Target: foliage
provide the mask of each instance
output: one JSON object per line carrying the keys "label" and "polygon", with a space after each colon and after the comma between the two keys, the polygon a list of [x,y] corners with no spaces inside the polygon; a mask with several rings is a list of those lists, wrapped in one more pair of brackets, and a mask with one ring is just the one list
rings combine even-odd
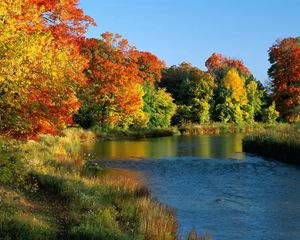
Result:
{"label": "foliage", "polygon": [[174,106],[170,97],[162,90],[157,88],[155,83],[161,80],[161,68],[165,65],[157,57],[150,53],[139,51],[129,45],[127,40],[123,39],[118,34],[104,33],[102,40],[92,39],[82,39],[82,52],[89,60],[89,67],[85,72],[88,79],[88,83],[86,87],[82,88],[79,95],[84,104],[74,118],[77,123],[86,128],[90,127],[96,124],[103,128],[121,128],[125,129],[132,126],[141,128],[144,127],[164,127],[169,126],[170,118],[174,111]]}
{"label": "foliage", "polygon": [[[103,40],[91,39],[82,39],[81,44],[82,52],[89,60],[89,66],[85,73],[88,79],[88,84],[81,89],[79,96],[83,102],[83,106],[75,119],[84,126],[88,126],[95,123],[102,127],[112,128],[117,127],[122,127],[126,128],[131,125],[135,116],[140,112],[143,105],[142,97],[143,93],[141,86],[142,80],[136,65],[128,59],[131,49],[126,40],[120,39],[120,35],[114,35],[106,33],[102,34]],[[87,120],[85,115],[88,111],[89,114]]]}
{"label": "foliage", "polygon": [[267,108],[263,109],[262,114],[262,118],[263,122],[271,124],[275,124],[278,117],[279,117],[279,113],[276,109],[275,102],[274,102]]}
{"label": "foliage", "polygon": [[168,93],[163,89],[155,89],[155,87],[150,85],[146,86],[145,85],[144,105],[143,112],[148,115],[149,121],[147,125],[147,126],[151,128],[165,128],[170,126],[172,116],[173,116],[176,110],[176,106],[173,102],[173,99],[169,93]]}
{"label": "foliage", "polygon": [[[85,59],[79,54],[76,40],[69,36],[67,45],[63,38],[58,38],[55,33],[67,31],[73,24],[84,29],[80,19],[77,21],[67,14],[73,11],[79,11],[76,4],[77,0],[73,0],[67,11],[56,9],[68,4],[51,3],[47,1],[11,1],[5,0],[1,5],[0,11],[1,18],[0,25],[1,29],[0,48],[1,69],[0,78],[0,133],[17,138],[37,138],[40,133],[50,133],[54,134],[60,131],[72,122],[72,114],[78,110],[79,102],[75,95],[77,87],[84,83],[84,77],[82,73],[85,66]],[[51,21],[51,17],[45,17],[50,15],[54,17],[58,11],[63,15],[61,21],[58,20],[49,25],[46,20]]]}
{"label": "foliage", "polygon": [[175,102],[179,105],[176,116],[174,116],[173,121],[176,124],[186,122],[193,122],[202,123],[210,121],[210,106],[212,101],[214,88],[216,87],[214,79],[211,75],[202,71],[196,67],[186,63],[183,63],[179,66],[173,66],[163,72],[163,77],[161,81],[160,86],[165,87],[172,95],[175,99]]}
{"label": "foliage", "polygon": [[245,82],[244,78],[240,76],[236,69],[230,69],[221,81],[218,88],[217,93],[216,106],[215,111],[215,115],[217,119],[223,122],[229,122],[242,123],[244,120],[244,112],[242,108],[248,103],[248,101],[245,86]]}
{"label": "foliage", "polygon": [[221,54],[214,53],[206,60],[205,65],[210,73],[215,77],[217,81],[219,81],[224,78],[224,77],[229,70],[233,68],[237,70],[240,75],[245,76],[249,76],[250,74],[248,68],[244,66],[243,62],[240,60],[228,58],[221,55]]}
{"label": "foliage", "polygon": [[23,190],[32,190],[32,191],[36,190],[36,186],[35,181],[30,175],[29,168],[28,170],[28,165],[21,156],[20,150],[19,149],[19,145],[15,142],[7,142],[0,139],[0,184],[6,186],[16,189]]}
{"label": "foliage", "polygon": [[265,98],[265,91],[260,89],[258,84],[257,81],[251,80],[246,86],[246,90],[247,94],[248,104],[244,107],[245,111],[245,118],[247,122],[253,122],[257,120],[260,120],[262,112],[263,98],[264,96]]}
{"label": "foliage", "polygon": [[279,40],[270,48],[269,53],[269,60],[271,64],[269,71],[269,75],[272,81],[273,89],[275,96],[275,101],[279,111],[283,117],[287,120],[291,122],[295,122],[300,120],[300,113],[299,109],[300,101],[300,38],[288,38]]}

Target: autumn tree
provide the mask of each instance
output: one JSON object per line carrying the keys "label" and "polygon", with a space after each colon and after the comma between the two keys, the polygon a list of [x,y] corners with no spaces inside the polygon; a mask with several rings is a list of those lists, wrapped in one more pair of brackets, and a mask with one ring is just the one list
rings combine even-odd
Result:
{"label": "autumn tree", "polygon": [[154,55],[148,52],[138,51],[136,48],[129,45],[128,41],[117,34],[106,33],[102,34],[102,39],[82,39],[82,52],[89,60],[89,66],[84,73],[88,79],[88,85],[82,89],[79,96],[84,103],[79,112],[74,117],[75,121],[82,126],[87,128],[94,125],[98,125],[104,128],[153,127],[166,127],[170,125],[170,119],[174,112],[175,106],[171,97],[163,90],[158,88],[157,85],[161,78],[161,69],[166,65]]}
{"label": "autumn tree", "polygon": [[[66,45],[56,39],[48,24],[44,20],[44,14],[50,11],[50,7],[46,12],[45,7],[40,8],[35,4],[39,1],[21,1],[19,0],[13,1],[5,0],[0,3],[0,57],[1,61],[0,84],[0,133],[9,136],[20,138],[35,138],[42,133],[57,133],[68,125],[72,123],[72,115],[79,107],[79,102],[76,96],[77,87],[83,84],[85,79],[82,73],[86,63],[85,59],[79,54],[76,47],[75,40]],[[68,28],[72,26],[72,22],[68,21]],[[53,22],[53,28],[57,23]],[[77,7],[74,5],[74,12]],[[79,20],[76,24],[81,24]],[[40,1],[46,4],[46,1]]]}
{"label": "autumn tree", "polygon": [[217,97],[215,111],[215,118],[220,121],[225,122],[229,122],[242,123],[244,120],[244,113],[242,109],[248,102],[245,86],[245,78],[241,77],[236,69],[233,68],[229,70],[221,81],[219,85],[217,93]]}
{"label": "autumn tree", "polygon": [[271,66],[268,73],[272,81],[273,90],[275,95],[275,99],[276,105],[283,118],[284,118],[288,121],[293,122],[300,120],[300,113],[299,109],[300,101],[300,38],[299,37],[295,38],[288,38],[279,40],[270,48],[269,53],[269,59]]}
{"label": "autumn tree", "polygon": [[229,122],[253,122],[258,119],[261,119],[262,99],[265,93],[264,89],[261,83],[255,79],[249,70],[241,60],[225,57],[220,54],[213,53],[206,62],[205,64],[208,70],[215,78],[218,85],[216,89],[214,98],[215,106],[213,116],[214,120]]}
{"label": "autumn tree", "polygon": [[[143,102],[142,98],[144,93],[141,85],[144,81],[139,75],[140,73],[136,64],[129,58],[131,49],[127,41],[121,38],[121,36],[108,33],[102,35],[103,39],[82,39],[81,45],[83,55],[89,59],[89,67],[85,70],[85,74],[88,79],[88,83],[81,91],[79,95],[83,102],[83,106],[80,111],[79,115],[75,116],[76,121],[83,126],[88,127],[92,125],[97,124],[102,127],[107,128],[119,127],[126,128],[130,126],[133,122],[135,117],[139,117],[142,113]],[[82,122],[85,114],[88,114],[90,124]]]}
{"label": "autumn tree", "polygon": [[233,68],[237,70],[239,74],[245,77],[250,75],[250,71],[249,70],[244,64],[241,60],[229,58],[222,55],[220,54],[214,53],[206,60],[205,65],[210,73],[215,77],[217,81],[220,81],[226,75],[229,70]]}
{"label": "autumn tree", "polygon": [[154,128],[162,128],[169,127],[171,123],[171,119],[175,113],[176,109],[176,104],[172,102],[174,99],[172,98],[170,93],[167,93],[165,89],[156,88],[152,85],[145,85],[144,88],[145,94],[143,98],[144,102],[143,112],[145,113],[148,118],[148,120],[147,127]]}

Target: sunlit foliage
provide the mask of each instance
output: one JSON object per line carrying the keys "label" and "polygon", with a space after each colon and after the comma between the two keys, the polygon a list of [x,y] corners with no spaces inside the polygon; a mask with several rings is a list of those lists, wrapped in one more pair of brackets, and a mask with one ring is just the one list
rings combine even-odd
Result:
{"label": "sunlit foliage", "polygon": [[[77,87],[84,83],[84,76],[82,73],[86,63],[85,59],[79,54],[75,39],[68,37],[68,45],[63,41],[59,41],[54,34],[64,21],[53,21],[51,28],[46,20],[45,14],[50,14],[52,5],[61,5],[57,3],[48,5],[46,1],[12,1],[6,0],[0,4],[0,36],[0,57],[1,61],[0,84],[0,130],[1,134],[18,138],[35,138],[41,133],[50,133],[55,134],[72,122],[72,114],[78,110],[79,103],[75,95]],[[69,17],[68,24],[64,24],[63,32],[71,28],[75,24],[81,30],[76,33],[80,34],[85,28],[80,18],[71,22],[72,16],[67,16],[68,12],[64,12],[66,20]],[[77,11],[76,4],[74,4],[68,9]]]}
{"label": "sunlit foliage", "polygon": [[272,81],[274,93],[275,93],[275,101],[279,111],[285,119],[291,122],[295,122],[300,120],[300,113],[299,109],[300,103],[300,38],[287,38],[285,39],[279,40],[270,48],[269,53],[269,60],[271,64],[269,71],[269,75]]}

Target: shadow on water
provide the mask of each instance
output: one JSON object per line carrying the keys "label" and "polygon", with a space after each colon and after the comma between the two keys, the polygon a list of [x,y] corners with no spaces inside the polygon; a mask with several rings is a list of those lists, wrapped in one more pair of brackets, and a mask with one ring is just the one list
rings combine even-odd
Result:
{"label": "shadow on water", "polygon": [[152,195],[160,201],[176,209],[179,222],[179,234],[185,234],[194,226],[199,232],[211,234],[215,239],[299,239],[300,233],[300,168],[282,163],[268,160],[242,153],[242,135],[225,135],[223,136],[183,136],[141,140],[142,141],[118,141],[98,143],[94,148],[89,150],[94,152],[98,159],[102,159],[110,167],[127,170],[141,174]]}

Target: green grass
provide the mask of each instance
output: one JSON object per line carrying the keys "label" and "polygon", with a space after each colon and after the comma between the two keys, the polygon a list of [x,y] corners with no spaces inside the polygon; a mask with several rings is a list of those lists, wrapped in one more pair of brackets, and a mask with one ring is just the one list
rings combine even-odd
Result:
{"label": "green grass", "polygon": [[263,129],[257,130],[251,134],[249,134],[244,138],[243,143],[243,147],[244,151],[272,158],[290,163],[300,164],[300,129],[299,124],[277,124],[268,126]]}

